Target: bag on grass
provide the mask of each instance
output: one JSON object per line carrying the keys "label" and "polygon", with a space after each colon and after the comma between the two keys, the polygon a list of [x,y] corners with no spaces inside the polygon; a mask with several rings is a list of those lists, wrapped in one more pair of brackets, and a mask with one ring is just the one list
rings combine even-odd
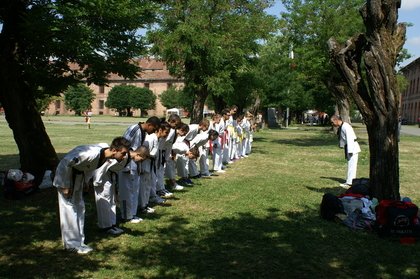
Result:
{"label": "bag on grass", "polygon": [[7,172],[4,178],[3,185],[3,194],[6,199],[19,199],[35,191],[35,188],[33,182],[34,176],[29,173],[24,173],[20,170],[15,169],[11,169],[7,171]]}
{"label": "bag on grass", "polygon": [[376,224],[377,230],[379,235],[384,236],[418,236],[420,231],[419,227],[418,208],[416,205],[410,202],[404,202],[396,200],[382,200],[378,205],[375,210],[377,219]]}
{"label": "bag on grass", "polygon": [[350,193],[355,194],[359,194],[365,196],[371,196],[369,185],[369,179],[367,178],[356,178],[352,180],[352,186],[348,189],[347,189],[345,193],[347,194]]}
{"label": "bag on grass", "polygon": [[323,195],[323,196],[320,207],[320,214],[323,219],[330,220],[330,221],[334,220],[336,214],[344,213],[343,206],[339,198],[331,193],[327,193]]}
{"label": "bag on grass", "polygon": [[376,220],[372,219],[372,215],[368,213],[363,212],[362,209],[357,209],[350,213],[347,217],[343,222],[343,224],[353,230],[367,230],[372,231],[374,227],[375,221]]}

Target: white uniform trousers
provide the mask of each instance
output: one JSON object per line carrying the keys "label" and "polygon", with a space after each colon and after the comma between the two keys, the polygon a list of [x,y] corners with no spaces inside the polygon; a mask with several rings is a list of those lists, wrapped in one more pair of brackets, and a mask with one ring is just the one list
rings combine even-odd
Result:
{"label": "white uniform trousers", "polygon": [[177,155],[176,158],[176,167],[178,176],[182,178],[188,178],[188,157],[184,155]]}
{"label": "white uniform trousers", "polygon": [[198,159],[200,170],[200,174],[203,175],[207,176],[210,175],[209,168],[208,149],[206,146],[203,146],[199,147],[199,159]]}
{"label": "white uniform trousers", "polygon": [[157,168],[156,173],[156,191],[160,191],[165,189],[164,180],[165,167],[163,166],[161,166]]}
{"label": "white uniform trousers", "polygon": [[245,156],[247,153],[248,146],[249,142],[249,139],[246,137],[244,137],[242,141],[241,156]]}
{"label": "white uniform trousers", "polygon": [[197,160],[190,159],[189,158],[187,163],[188,165],[188,172],[190,176],[190,177],[194,177],[200,174],[199,173],[197,166],[196,161]]}
{"label": "white uniform trousers", "polygon": [[221,141],[220,136],[218,139],[214,141],[213,146],[213,151],[212,149],[213,155],[213,170],[216,171],[221,170],[222,168],[223,163],[222,160],[223,154],[223,150],[221,145]]}
{"label": "white uniform trousers", "polygon": [[76,248],[80,247],[84,245],[85,237],[84,230],[85,208],[85,204],[83,198],[83,178],[81,175],[77,175],[75,181],[72,196],[67,200],[59,190],[58,193],[58,200],[59,206],[60,222],[62,237],[63,244],[65,249]]}
{"label": "white uniform trousers", "polygon": [[176,178],[176,174],[175,163],[172,159],[172,157],[168,157],[167,161],[166,159],[165,170],[165,177],[169,179],[174,179]]}
{"label": "white uniform trousers", "polygon": [[351,155],[350,158],[346,161],[348,161],[347,175],[346,184],[350,184],[351,185],[354,178],[356,178],[357,169],[358,159],[358,153]]}
{"label": "white uniform trousers", "polygon": [[[98,221],[98,227],[103,229],[111,227],[116,225],[116,208],[115,197],[114,186],[111,179],[107,177],[107,181],[102,185],[94,187]],[[110,174],[105,174],[108,176]]]}
{"label": "white uniform trousers", "polygon": [[149,202],[150,194],[152,186],[152,176],[151,172],[143,172],[140,176],[140,193],[138,197],[138,201],[139,201],[138,205],[141,209],[145,209],[147,206]]}
{"label": "white uniform trousers", "polygon": [[118,177],[119,179],[119,201],[120,205],[121,217],[128,220],[132,218],[137,215],[137,211],[139,195],[140,183],[140,177],[136,174],[132,174],[125,172],[120,172]]}
{"label": "white uniform trousers", "polygon": [[230,147],[231,143],[231,138],[230,140],[229,135],[226,136],[226,141],[223,146],[223,151],[222,159],[223,157],[222,163],[228,163],[230,159],[230,151],[231,151]]}

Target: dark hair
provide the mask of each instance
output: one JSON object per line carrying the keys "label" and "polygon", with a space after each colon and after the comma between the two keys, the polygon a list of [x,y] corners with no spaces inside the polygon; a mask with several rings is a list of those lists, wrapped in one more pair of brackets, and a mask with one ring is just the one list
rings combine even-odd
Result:
{"label": "dark hair", "polygon": [[332,115],[330,119],[333,120],[338,120],[342,121],[342,119],[340,115],[333,115],[333,117]]}
{"label": "dark hair", "polygon": [[110,144],[110,149],[118,150],[118,151],[123,149],[124,148],[128,150],[129,150],[131,145],[130,141],[123,137],[117,137],[113,139],[111,145]]}
{"label": "dark hair", "polygon": [[181,116],[180,118],[178,114],[171,114],[170,116],[169,114],[168,121],[170,123],[176,123],[176,128],[179,128],[179,126],[181,123]]}
{"label": "dark hair", "polygon": [[183,123],[181,123],[177,129],[178,129],[187,133],[189,132],[189,126],[187,124]]}
{"label": "dark hair", "polygon": [[211,138],[216,139],[219,135],[219,133],[215,130],[209,130],[208,133],[208,139],[213,139]]}
{"label": "dark hair", "polygon": [[160,130],[164,130],[168,132],[170,131],[171,127],[169,123],[165,121],[163,122],[161,122],[159,128]]}
{"label": "dark hair", "polygon": [[160,127],[159,126],[161,122],[159,118],[155,116],[151,116],[153,117],[148,118],[146,122],[147,123],[152,125],[156,127]]}
{"label": "dark hair", "polygon": [[142,157],[144,158],[148,157],[150,153],[149,148],[143,145],[139,147],[133,151],[138,154]]}
{"label": "dark hair", "polygon": [[199,150],[197,146],[192,147],[189,151],[191,152],[194,157],[194,158],[198,158],[199,156]]}
{"label": "dark hair", "polygon": [[224,115],[229,114],[230,113],[230,109],[226,108],[222,110],[221,114]]}

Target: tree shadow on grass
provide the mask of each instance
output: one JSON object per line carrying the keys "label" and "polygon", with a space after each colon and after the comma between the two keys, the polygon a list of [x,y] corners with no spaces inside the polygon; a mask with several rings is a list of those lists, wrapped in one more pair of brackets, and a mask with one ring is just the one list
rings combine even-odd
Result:
{"label": "tree shadow on grass", "polygon": [[[270,206],[255,214],[251,212],[243,213],[232,212],[228,217],[222,217],[194,224],[182,216],[174,216],[164,220],[157,226],[151,224],[156,231],[154,235],[134,229],[126,228],[132,242],[141,241],[145,238],[152,239],[151,245],[120,244],[120,241],[128,241],[127,238],[118,238],[112,242],[104,242],[102,247],[91,254],[82,256],[62,251],[57,213],[57,198],[55,188],[32,196],[22,201],[9,201],[1,200],[2,206],[0,216],[3,225],[0,229],[1,239],[0,278],[79,278],[97,276],[105,271],[112,275],[116,267],[119,272],[130,278],[353,278],[419,278],[418,261],[420,253],[417,245],[403,246],[398,243],[379,238],[374,234],[352,232],[343,226],[322,220],[318,216],[318,210],[310,206],[300,206],[298,210],[281,210],[281,206]],[[86,232],[89,242],[100,240],[104,236],[93,231],[96,225],[92,220],[94,212],[90,209]],[[115,259],[107,262],[108,257],[114,258],[118,256],[122,259],[116,266]]]}
{"label": "tree shadow on grass", "polygon": [[61,236],[58,218],[58,210],[57,193],[55,189],[50,188],[26,197],[20,200],[10,200],[0,199],[1,204],[0,217],[2,224],[0,228],[0,243],[1,247],[0,258],[0,278],[75,278],[84,271],[88,270],[92,271],[98,269],[98,261],[89,257],[84,257],[64,251],[61,244]]}
{"label": "tree shadow on grass", "polygon": [[[141,249],[130,249],[125,252],[125,256],[128,260],[126,266],[135,271],[137,266],[154,268],[155,273],[148,278],[356,278],[399,278],[411,269],[414,278],[419,275],[417,267],[418,258],[411,253],[419,254],[415,246],[406,247],[379,238],[373,234],[358,232],[352,232],[343,226],[320,219],[316,210],[307,207],[303,212],[297,211],[282,212],[276,208],[267,208],[265,217],[257,217],[249,213],[239,213],[232,217],[224,217],[193,228],[190,227],[187,220],[181,217],[174,217],[167,228],[161,231],[167,239],[172,239],[170,246],[157,242],[149,247]],[[399,255],[397,263],[393,255]],[[138,278],[143,275],[138,273]],[[387,247],[382,249],[377,247]]]}

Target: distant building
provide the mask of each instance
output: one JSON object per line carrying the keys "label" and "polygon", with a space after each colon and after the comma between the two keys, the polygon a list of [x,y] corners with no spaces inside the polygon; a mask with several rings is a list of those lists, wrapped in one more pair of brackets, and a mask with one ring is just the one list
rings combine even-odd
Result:
{"label": "distant building", "polygon": [[420,116],[420,57],[401,69],[409,84],[406,90],[402,92],[401,97],[401,117],[410,123],[416,123]]}
{"label": "distant building", "polygon": [[[156,102],[156,109],[148,111],[148,115],[162,117],[166,115],[166,108],[160,102],[159,97],[161,93],[172,87],[176,87],[178,88],[183,86],[183,81],[170,75],[168,70],[164,62],[157,60],[144,58],[137,61],[142,70],[139,74],[137,79],[127,80],[122,77],[112,73],[108,78],[108,86],[100,86],[92,84],[89,86],[93,91],[95,95],[95,99],[92,103],[92,110],[93,115],[114,115],[118,113],[114,110],[106,107],[105,103],[108,97],[108,93],[114,86],[121,85],[131,85],[148,88],[153,91],[157,97]],[[66,109],[63,100],[58,100],[51,103],[45,114],[50,114],[70,115],[75,113]],[[133,116],[140,116],[140,110],[133,110]]]}

